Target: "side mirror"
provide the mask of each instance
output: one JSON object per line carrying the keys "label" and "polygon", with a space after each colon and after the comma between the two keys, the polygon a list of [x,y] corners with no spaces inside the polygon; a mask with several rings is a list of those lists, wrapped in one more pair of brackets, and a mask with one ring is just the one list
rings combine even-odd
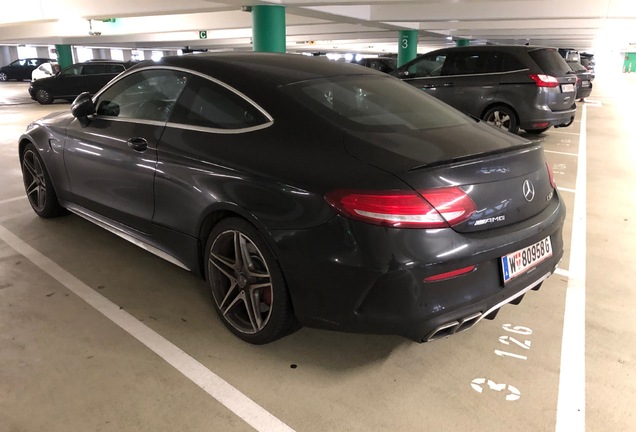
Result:
{"label": "side mirror", "polygon": [[90,93],[84,92],[76,97],[71,106],[71,111],[73,116],[80,119],[86,117],[95,113],[96,109],[91,97]]}

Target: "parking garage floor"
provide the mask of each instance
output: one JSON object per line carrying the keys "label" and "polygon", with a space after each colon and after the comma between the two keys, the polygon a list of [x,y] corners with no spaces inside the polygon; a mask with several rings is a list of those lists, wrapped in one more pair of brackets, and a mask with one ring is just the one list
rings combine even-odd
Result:
{"label": "parking garage floor", "polygon": [[636,97],[636,75],[598,76],[591,99],[580,105],[575,123],[569,128],[551,130],[536,138],[542,141],[568,211],[564,233],[566,252],[559,270],[536,292],[529,292],[519,306],[506,305],[494,321],[483,321],[469,331],[423,345],[397,337],[348,334],[305,329],[267,346],[251,346],[232,336],[216,317],[202,280],[74,215],[46,221],[35,216],[25,197],[17,154],[17,139],[30,121],[57,110],[69,110],[68,102],[42,106],[28,99],[27,83],[0,83],[0,419],[0,431],[244,431],[575,431],[636,430],[636,291],[631,284],[631,269],[636,253],[636,143],[633,108]]}

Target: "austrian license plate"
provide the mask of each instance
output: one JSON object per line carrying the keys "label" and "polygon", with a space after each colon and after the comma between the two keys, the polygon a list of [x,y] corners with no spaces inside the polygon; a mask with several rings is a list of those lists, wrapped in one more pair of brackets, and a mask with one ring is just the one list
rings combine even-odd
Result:
{"label": "austrian license plate", "polygon": [[584,80],[581,85],[583,86],[581,87],[588,87],[590,86],[590,82],[586,80]]}
{"label": "austrian license plate", "polygon": [[532,245],[502,257],[501,258],[504,283],[505,283],[522,274],[539,263],[552,256],[552,250],[550,237],[548,237]]}
{"label": "austrian license plate", "polygon": [[564,84],[560,86],[563,93],[574,92],[574,84]]}

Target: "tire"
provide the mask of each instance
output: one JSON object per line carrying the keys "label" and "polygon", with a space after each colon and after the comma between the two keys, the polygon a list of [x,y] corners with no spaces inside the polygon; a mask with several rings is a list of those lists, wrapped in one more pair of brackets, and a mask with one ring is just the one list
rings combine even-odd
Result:
{"label": "tire", "polygon": [[262,236],[253,225],[241,218],[229,218],[221,221],[212,229],[206,245],[205,262],[205,274],[214,306],[223,324],[235,335],[244,341],[253,344],[264,344],[272,342],[294,331],[297,327],[291,301],[282,272],[278,262]]}
{"label": "tire", "polygon": [[24,185],[28,200],[31,206],[37,215],[44,218],[50,218],[60,216],[66,212],[60,205],[47,170],[37,150],[33,144],[28,144],[23,152],[21,164]]}
{"label": "tire", "polygon": [[4,72],[0,72],[0,82],[4,82],[9,80],[8,74]]}
{"label": "tire", "polygon": [[545,127],[547,128],[537,129],[525,129],[525,131],[526,133],[536,135],[541,134],[545,132],[551,128],[549,127]]}
{"label": "tire", "polygon": [[41,104],[44,105],[50,104],[53,102],[53,98],[51,93],[48,89],[44,88],[37,88],[35,91],[35,100]]}
{"label": "tire", "polygon": [[483,120],[501,129],[505,129],[512,133],[516,134],[519,129],[516,113],[509,107],[502,105],[498,105],[489,109],[482,117]]}

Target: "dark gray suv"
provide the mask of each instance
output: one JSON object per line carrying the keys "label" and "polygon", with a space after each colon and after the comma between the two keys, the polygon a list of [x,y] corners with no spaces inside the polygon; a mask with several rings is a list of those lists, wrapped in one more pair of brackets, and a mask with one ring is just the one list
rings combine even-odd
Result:
{"label": "dark gray suv", "polygon": [[393,75],[468,114],[515,133],[521,128],[530,133],[541,133],[552,127],[565,127],[570,125],[575,117],[576,76],[555,48],[524,46],[471,46],[436,50],[420,56],[394,71]]}

